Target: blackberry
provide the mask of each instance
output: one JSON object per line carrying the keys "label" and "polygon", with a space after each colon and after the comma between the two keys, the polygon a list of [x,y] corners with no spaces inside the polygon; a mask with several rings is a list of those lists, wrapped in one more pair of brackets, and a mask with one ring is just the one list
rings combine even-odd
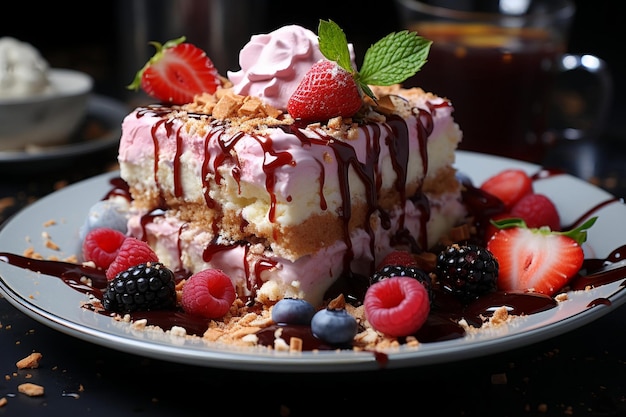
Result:
{"label": "blackberry", "polygon": [[423,284],[428,292],[429,298],[432,302],[433,298],[432,280],[430,274],[421,268],[413,266],[393,265],[387,265],[374,273],[370,278],[370,285],[387,278],[399,276],[405,276],[414,278]]}
{"label": "blackberry", "polygon": [[103,306],[106,310],[123,313],[136,311],[161,310],[174,308],[176,304],[175,280],[173,272],[162,264],[157,262],[147,262],[129,268],[117,274],[115,278],[108,283],[102,299]]}
{"label": "blackberry", "polygon": [[473,300],[484,294],[495,291],[497,287],[497,278],[499,270],[499,265],[497,260],[490,251],[481,246],[473,244],[452,244],[440,252],[438,256],[435,270],[442,288],[457,297],[466,302]]}

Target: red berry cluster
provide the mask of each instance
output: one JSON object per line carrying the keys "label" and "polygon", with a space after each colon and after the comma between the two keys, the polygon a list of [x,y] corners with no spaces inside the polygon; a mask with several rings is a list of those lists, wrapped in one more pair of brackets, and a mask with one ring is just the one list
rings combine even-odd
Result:
{"label": "red berry cluster", "polygon": [[[125,235],[117,230],[103,227],[91,230],[86,236],[82,244],[83,260],[93,262],[97,268],[104,270],[109,281],[113,280],[121,273],[138,265],[150,262],[159,262],[158,256],[147,243],[139,239]],[[229,310],[236,297],[235,289],[230,278],[220,270],[204,270],[193,275],[183,284],[182,291],[181,306],[186,313],[213,319],[223,317]]]}
{"label": "red berry cluster", "polygon": [[[532,178],[524,171],[520,169],[506,169],[488,178],[479,188],[484,191],[500,199],[504,205],[505,211],[496,216],[491,220],[501,220],[507,218],[521,218],[529,228],[536,228],[547,225],[553,231],[559,231],[561,227],[559,214],[555,205],[549,197],[534,190]],[[485,241],[489,240],[492,235],[498,230],[495,226],[488,225],[485,235]]]}

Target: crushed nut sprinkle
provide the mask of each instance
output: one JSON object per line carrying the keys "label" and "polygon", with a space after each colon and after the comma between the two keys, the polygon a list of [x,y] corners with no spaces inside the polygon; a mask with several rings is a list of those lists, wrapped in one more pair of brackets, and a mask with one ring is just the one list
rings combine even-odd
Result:
{"label": "crushed nut sprinkle", "polygon": [[40,396],[44,395],[44,387],[36,384],[30,383],[23,383],[18,386],[18,390],[19,392],[31,397]]}
{"label": "crushed nut sprinkle", "polygon": [[42,354],[38,352],[33,352],[28,356],[18,361],[16,365],[18,369],[33,369],[38,367],[41,359],[42,359]]}

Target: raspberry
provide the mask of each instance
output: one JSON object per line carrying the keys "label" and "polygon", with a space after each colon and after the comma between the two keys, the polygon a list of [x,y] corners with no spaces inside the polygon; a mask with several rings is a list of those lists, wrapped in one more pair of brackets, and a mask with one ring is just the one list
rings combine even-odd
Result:
{"label": "raspberry", "polygon": [[126,312],[170,309],[176,307],[176,299],[175,278],[173,272],[160,263],[147,262],[132,267],[119,273],[113,280],[109,281],[102,300],[103,306],[107,311]]}
{"label": "raspberry", "polygon": [[432,286],[432,280],[429,273],[422,269],[416,266],[386,265],[370,277],[370,285],[371,285],[384,279],[392,277],[408,277],[413,278],[422,283],[428,292],[429,298],[432,301],[434,297]]}
{"label": "raspberry", "polygon": [[417,280],[407,277],[391,277],[378,282],[370,286],[366,293],[364,302],[365,316],[372,327],[376,330],[392,337],[401,337],[413,334],[423,326],[430,312],[430,302],[426,288]]}
{"label": "raspberry", "polygon": [[158,257],[147,243],[133,237],[127,237],[122,244],[116,257],[111,263],[106,271],[106,276],[109,281],[115,278],[117,274],[133,266],[148,262],[158,262]]}
{"label": "raspberry", "polygon": [[560,222],[560,217],[556,207],[550,198],[542,194],[536,193],[532,193],[523,197],[511,208],[510,217],[515,217],[522,218],[529,228],[538,228],[544,226],[549,226],[552,231],[559,231],[561,227]]}
{"label": "raspberry", "polygon": [[235,289],[230,278],[223,271],[216,269],[208,269],[199,272],[193,275],[185,282],[182,292],[181,305],[186,313],[212,319],[223,317],[229,310],[236,297]]}
{"label": "raspberry", "polygon": [[377,268],[379,270],[385,266],[389,265],[412,266],[416,266],[417,263],[413,255],[406,251],[401,251],[397,250],[391,252],[385,256],[379,264]]}
{"label": "raspberry", "polygon": [[82,247],[83,257],[85,261],[91,261],[95,263],[96,267],[106,270],[116,257],[126,237],[121,231],[108,228],[96,228],[87,233],[83,242]]}

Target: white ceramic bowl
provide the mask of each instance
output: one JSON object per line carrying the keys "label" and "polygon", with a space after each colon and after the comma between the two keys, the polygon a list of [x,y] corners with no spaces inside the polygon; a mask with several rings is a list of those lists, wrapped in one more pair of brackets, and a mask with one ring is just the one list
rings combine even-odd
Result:
{"label": "white ceramic bowl", "polygon": [[93,80],[88,74],[74,70],[53,68],[48,72],[52,88],[47,92],[26,97],[0,99],[0,151],[16,150],[23,149],[33,146],[45,146],[63,144],[69,140],[73,132],[77,130],[86,113],[87,105],[87,100],[93,89]]}

